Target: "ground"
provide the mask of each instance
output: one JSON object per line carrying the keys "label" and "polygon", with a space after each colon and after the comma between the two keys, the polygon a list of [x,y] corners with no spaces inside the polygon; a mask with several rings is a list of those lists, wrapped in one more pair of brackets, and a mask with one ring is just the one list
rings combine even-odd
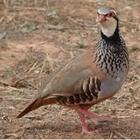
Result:
{"label": "ground", "polygon": [[[0,82],[0,138],[10,139],[27,138],[35,139],[36,138],[62,138],[109,138],[140,138],[140,93],[140,70],[139,72],[140,64],[140,27],[139,22],[140,12],[139,8],[140,4],[138,0],[123,0],[119,1],[115,0],[42,0],[23,0],[0,0]],[[70,59],[86,50],[90,45],[94,46],[95,45],[99,35],[99,30],[96,18],[97,9],[104,5],[108,5],[114,7],[118,12],[120,19],[120,29],[128,47],[130,58],[130,69],[127,80],[119,92],[112,98],[94,106],[90,110],[98,114],[109,116],[114,120],[111,122],[101,122],[98,124],[89,121],[89,125],[91,129],[98,130],[98,133],[94,135],[81,135],[81,125],[75,111],[58,105],[50,105],[40,108],[20,119],[16,119],[16,116],[24,107],[34,95],[45,78],[46,78],[57,69],[67,63]]]}

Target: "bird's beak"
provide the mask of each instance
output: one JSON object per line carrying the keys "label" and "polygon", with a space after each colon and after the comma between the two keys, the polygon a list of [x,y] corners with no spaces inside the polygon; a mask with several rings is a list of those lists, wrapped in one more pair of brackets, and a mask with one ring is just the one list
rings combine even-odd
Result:
{"label": "bird's beak", "polygon": [[106,21],[107,20],[105,15],[100,14],[100,16],[99,14],[97,19],[99,23],[100,22],[101,23]]}

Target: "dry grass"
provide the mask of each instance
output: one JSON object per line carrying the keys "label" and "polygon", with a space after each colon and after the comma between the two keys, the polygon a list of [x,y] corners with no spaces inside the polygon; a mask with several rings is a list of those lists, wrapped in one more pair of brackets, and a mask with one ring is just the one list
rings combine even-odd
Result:
{"label": "dry grass", "polygon": [[[140,66],[140,27],[139,23],[140,11],[139,7],[140,5],[138,0],[124,0],[120,1],[114,0],[76,0],[78,1],[70,0],[1,0],[0,3],[0,60],[0,124],[0,138],[62,138],[140,138],[140,102],[139,104],[140,96],[140,74],[139,70]],[[95,45],[98,33],[98,26],[96,22],[96,10],[103,5],[109,5],[117,9],[120,19],[120,28],[129,49],[131,65],[127,80],[121,90],[113,98],[95,106],[91,110],[100,114],[110,115],[114,121],[110,124],[89,125],[93,129],[99,129],[103,130],[99,134],[91,136],[86,135],[84,136],[80,134],[80,125],[75,112],[57,105],[51,106],[43,107],[30,114],[26,117],[19,120],[15,119],[15,115],[17,114],[19,109],[23,108],[28,102],[46,77],[48,78],[51,73],[58,69],[72,58],[87,49],[89,45]]]}

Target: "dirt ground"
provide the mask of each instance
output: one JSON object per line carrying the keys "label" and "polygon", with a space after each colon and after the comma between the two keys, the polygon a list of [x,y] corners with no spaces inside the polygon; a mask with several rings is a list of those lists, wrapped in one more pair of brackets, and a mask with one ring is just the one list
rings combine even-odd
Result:
{"label": "dirt ground", "polygon": [[[11,139],[15,139],[24,138],[33,139],[37,138],[41,139],[45,138],[62,139],[72,138],[79,139],[83,138],[87,139],[94,138],[113,139],[122,138],[140,138],[140,67],[140,5],[139,0],[74,0],[11,0],[0,0],[0,138]],[[120,19],[120,28],[129,50],[131,65],[127,80],[119,92],[112,98],[92,107],[91,111],[101,115],[109,116],[114,120],[111,122],[101,122],[98,124],[89,121],[90,128],[100,131],[94,135],[81,135],[81,126],[76,112],[58,105],[50,105],[40,108],[20,119],[16,119],[15,117],[24,107],[34,95],[40,86],[43,80],[60,67],[67,63],[70,59],[86,50],[91,45],[95,45],[99,35],[99,30],[96,18],[97,9],[104,5],[108,5],[114,7],[118,12]]]}

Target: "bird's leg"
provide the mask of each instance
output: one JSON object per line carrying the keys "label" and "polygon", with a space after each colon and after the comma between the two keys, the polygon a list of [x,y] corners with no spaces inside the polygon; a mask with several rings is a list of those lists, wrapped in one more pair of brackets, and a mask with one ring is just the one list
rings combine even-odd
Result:
{"label": "bird's leg", "polygon": [[77,110],[79,111],[77,112],[79,112],[85,115],[91,119],[96,123],[98,123],[98,121],[111,121],[111,118],[104,116],[100,116],[96,114],[94,114],[85,109],[81,108]]}
{"label": "bird's leg", "polygon": [[93,131],[89,131],[88,129],[88,126],[86,121],[85,116],[84,114],[78,111],[77,112],[79,117],[82,125],[82,134],[95,134],[97,132]]}

